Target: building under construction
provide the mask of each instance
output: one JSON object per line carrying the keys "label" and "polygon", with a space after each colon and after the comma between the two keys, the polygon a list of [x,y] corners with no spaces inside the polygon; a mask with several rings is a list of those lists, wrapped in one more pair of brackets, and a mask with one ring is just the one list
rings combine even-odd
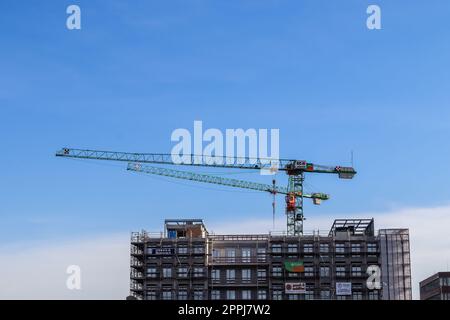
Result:
{"label": "building under construction", "polygon": [[385,229],[375,232],[373,219],[343,219],[335,220],[329,232],[322,234],[318,232],[296,236],[281,234],[215,235],[209,234],[201,219],[191,220],[166,220],[164,232],[154,234],[144,231],[131,233],[131,258],[130,287],[131,295],[139,299],[154,300],[206,300],[211,299],[234,300],[311,300],[315,299],[360,300],[410,300],[412,296],[411,291],[411,280],[409,234],[408,229]]}
{"label": "building under construction", "polygon": [[[308,234],[303,232],[304,212],[304,199],[311,199],[316,206],[331,197],[327,194],[319,192],[308,193],[303,189],[305,176],[312,173],[334,175],[341,179],[353,179],[357,172],[352,166],[327,166],[297,159],[272,159],[196,154],[184,155],[176,161],[172,160],[174,154],[123,152],[65,148],[57,151],[56,156],[68,158],[128,162],[127,170],[142,173],[269,193],[273,195],[272,212],[275,217],[275,195],[285,195],[286,234],[240,235],[210,235],[201,220],[166,220],[164,233],[153,234],[145,232],[132,233],[131,246],[131,296],[142,299],[186,300],[227,299],[294,299],[380,299],[411,300],[411,279],[409,245],[409,233],[407,229],[385,229],[375,233],[373,219],[351,219],[335,220],[329,232]],[[271,185],[252,181],[233,179],[195,172],[175,170],[161,167],[165,165],[208,167],[231,169],[259,170],[264,175],[284,171],[288,178],[287,187],[279,186],[274,178]],[[158,164],[157,168],[147,164]]]}

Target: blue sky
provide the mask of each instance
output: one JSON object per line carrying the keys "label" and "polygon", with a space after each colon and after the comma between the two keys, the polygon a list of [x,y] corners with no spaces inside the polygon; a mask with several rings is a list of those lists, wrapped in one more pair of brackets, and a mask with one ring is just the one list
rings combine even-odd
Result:
{"label": "blue sky", "polygon": [[[271,199],[269,195],[137,175],[125,172],[125,164],[110,164],[54,158],[54,152],[63,146],[141,152],[170,152],[173,145],[169,137],[175,128],[192,128],[194,120],[202,120],[205,128],[280,128],[280,156],[303,159],[319,164],[348,165],[352,149],[358,174],[353,181],[338,180],[335,176],[307,176],[310,190],[331,193],[332,199],[321,207],[306,206],[306,215],[330,216],[330,225],[334,214],[386,211],[396,208],[441,206],[449,203],[450,185],[448,138],[450,134],[450,34],[449,24],[450,3],[446,1],[259,1],[132,1],[75,1],[1,1],[0,6],[0,145],[2,149],[0,189],[1,238],[3,247],[22,240],[44,241],[144,229],[160,230],[164,218],[191,217],[205,219],[207,223],[271,218]],[[82,31],[66,30],[66,6],[77,3],[82,9]],[[382,30],[369,31],[366,27],[366,7],[374,2],[382,9]],[[270,182],[254,173],[243,173],[232,177]],[[283,200],[278,200],[278,215],[283,215]],[[283,185],[287,178],[281,175],[277,178]]]}

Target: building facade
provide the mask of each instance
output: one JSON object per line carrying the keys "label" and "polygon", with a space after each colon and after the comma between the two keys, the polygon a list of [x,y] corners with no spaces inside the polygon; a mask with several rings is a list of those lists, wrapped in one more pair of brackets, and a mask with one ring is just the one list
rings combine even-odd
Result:
{"label": "building facade", "polygon": [[420,300],[450,300],[450,272],[439,272],[435,274],[420,282]]}
{"label": "building facade", "polygon": [[[408,256],[396,261],[397,265],[392,266],[396,273],[402,267],[402,279],[398,276],[383,278],[382,268],[385,257],[392,259],[392,253],[383,251],[394,248],[398,254],[398,247],[391,243],[388,247],[382,240],[384,235],[398,229],[380,230],[379,234],[375,236],[373,219],[350,219],[336,220],[328,234],[313,234],[297,237],[280,234],[242,235],[214,235],[208,233],[202,220],[193,220],[166,220],[164,233],[152,234],[146,232],[132,233],[131,242],[131,295],[139,299],[156,300],[203,300],[210,299],[233,300],[324,300],[335,299],[346,300],[411,299],[411,283],[409,257],[409,242],[402,242],[402,252]],[[403,294],[394,295],[389,293],[394,290]],[[401,228],[403,236],[407,235],[407,230]],[[392,267],[389,259],[388,268]],[[370,275],[372,280],[367,284]]]}

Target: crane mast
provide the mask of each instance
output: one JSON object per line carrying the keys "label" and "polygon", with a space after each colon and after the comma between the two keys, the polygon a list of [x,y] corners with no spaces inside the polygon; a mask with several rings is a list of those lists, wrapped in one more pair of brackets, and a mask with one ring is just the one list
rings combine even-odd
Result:
{"label": "crane mast", "polygon": [[182,162],[176,163],[172,162],[172,154],[150,153],[135,153],[81,149],[63,148],[55,154],[59,157],[128,162],[128,170],[137,171],[196,181],[220,184],[235,187],[285,194],[287,225],[287,234],[293,236],[301,236],[303,232],[304,213],[303,208],[303,198],[311,198],[315,204],[319,204],[321,200],[328,200],[328,195],[317,193],[306,196],[303,192],[303,184],[306,173],[320,173],[337,174],[340,179],[352,179],[356,173],[353,167],[318,165],[301,160],[280,159],[276,161],[278,170],[287,172],[288,178],[288,187],[284,188],[240,180],[199,174],[154,167],[139,165],[149,163],[167,165],[202,166],[241,169],[273,169],[273,160],[255,158],[194,155],[184,155]]}
{"label": "crane mast", "polygon": [[286,208],[287,230],[288,235],[303,235],[303,223],[304,219],[303,210],[303,196],[297,196],[298,194],[303,195],[303,188],[304,174],[301,172],[296,175],[289,175],[288,182],[288,193],[286,196]]}

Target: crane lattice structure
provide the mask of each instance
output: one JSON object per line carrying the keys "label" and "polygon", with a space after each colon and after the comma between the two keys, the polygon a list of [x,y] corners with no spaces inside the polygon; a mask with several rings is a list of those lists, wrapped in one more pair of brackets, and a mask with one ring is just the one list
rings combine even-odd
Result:
{"label": "crane lattice structure", "polygon": [[273,185],[269,185],[241,180],[225,178],[216,176],[143,165],[147,163],[169,165],[198,166],[240,169],[248,169],[269,170],[273,169],[273,160],[242,157],[208,156],[200,155],[183,155],[182,161],[174,163],[172,154],[142,153],[137,153],[106,151],[64,148],[57,152],[56,156],[71,158],[116,161],[128,162],[128,170],[189,180],[196,181],[269,192],[273,194],[284,194],[286,201],[287,234],[293,236],[301,236],[303,232],[303,223],[304,219],[303,208],[303,198],[311,198],[316,205],[322,200],[330,199],[328,195],[321,193],[304,194],[303,185],[305,173],[320,173],[337,174],[340,179],[352,179],[356,173],[353,167],[334,166],[334,167],[318,165],[301,160],[277,159],[277,170],[286,172],[288,176],[288,184],[286,188]]}

